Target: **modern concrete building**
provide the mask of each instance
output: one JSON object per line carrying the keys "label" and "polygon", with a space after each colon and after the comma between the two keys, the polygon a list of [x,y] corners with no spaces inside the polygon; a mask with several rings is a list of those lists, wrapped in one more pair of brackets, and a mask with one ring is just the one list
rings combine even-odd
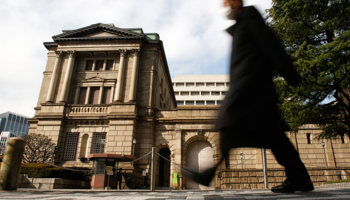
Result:
{"label": "modern concrete building", "polygon": [[[218,132],[213,125],[220,103],[228,86],[227,76],[206,80],[201,76],[195,76],[190,82],[176,75],[173,86],[162,42],[156,33],[147,34],[141,29],[122,29],[109,24],[100,23],[73,30],[66,31],[53,37],[53,42],[43,43],[49,52],[35,115],[30,121],[29,133],[37,133],[49,136],[58,147],[58,151],[55,157],[55,164],[64,167],[91,167],[96,175],[92,182],[93,188],[103,188],[95,182],[102,183],[106,174],[115,174],[116,160],[125,172],[124,181],[129,188],[140,188],[144,177],[146,186],[150,184],[151,157],[149,154],[154,146],[160,156],[156,156],[155,166],[156,176],[156,186],[196,189],[263,188],[262,170],[263,164],[260,149],[242,148],[231,150],[230,156],[220,168],[212,184],[209,188],[193,183],[183,176],[179,164],[195,169],[202,170],[213,165],[220,157]],[[296,133],[288,133],[289,138],[298,150],[303,161],[308,168],[316,186],[326,181],[346,177],[349,171],[350,153],[349,138],[319,141],[313,138],[322,131],[315,125],[305,125]],[[269,171],[269,187],[280,184],[285,177],[283,170],[268,150],[267,155],[267,164]],[[175,100],[174,88],[188,87],[188,90],[177,90],[182,99]],[[134,157],[141,159],[133,163],[120,161],[129,161]],[[183,101],[185,106],[177,106],[176,101]],[[186,99],[185,96],[199,99]],[[188,101],[193,101],[193,105],[189,105]],[[183,92],[189,95],[180,95]]]}
{"label": "modern concrete building", "polygon": [[229,87],[229,75],[177,75],[172,80],[175,94],[177,103],[177,105],[220,105]]}
{"label": "modern concrete building", "polygon": [[29,128],[29,126],[28,117],[18,114],[10,112],[7,112],[0,114],[0,133],[4,132],[2,131],[6,131],[10,132],[18,137],[20,137],[26,134],[28,134]]}
{"label": "modern concrete building", "polygon": [[0,140],[0,155],[2,155],[5,151],[5,149],[9,139],[13,137],[17,137],[16,135],[8,131],[3,131],[2,133],[1,131]]}

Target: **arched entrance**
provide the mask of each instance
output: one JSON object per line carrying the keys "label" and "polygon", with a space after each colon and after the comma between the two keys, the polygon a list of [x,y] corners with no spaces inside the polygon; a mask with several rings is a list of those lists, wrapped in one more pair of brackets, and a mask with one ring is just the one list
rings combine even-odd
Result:
{"label": "arched entrance", "polygon": [[[211,167],[213,167],[214,163],[214,157],[213,159],[214,151],[210,144],[206,141],[196,141],[191,144],[190,145],[187,151],[187,167],[188,167],[197,171],[202,171]],[[211,183],[209,187],[204,186],[192,181],[193,180],[186,179],[186,189],[200,189],[204,190],[209,189],[214,189],[214,179]]]}
{"label": "arched entrance", "polygon": [[[169,149],[167,148],[162,148],[159,152],[160,155],[164,157],[159,157],[159,177],[158,184],[159,182],[159,187],[169,187],[170,185],[170,163],[171,162],[167,161],[170,160],[170,155],[171,153]],[[165,158],[168,159],[166,160],[164,159]]]}

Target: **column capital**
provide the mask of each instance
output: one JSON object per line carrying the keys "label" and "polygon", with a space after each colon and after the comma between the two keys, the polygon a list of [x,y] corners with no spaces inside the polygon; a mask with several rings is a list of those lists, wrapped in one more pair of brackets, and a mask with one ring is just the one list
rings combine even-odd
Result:
{"label": "column capital", "polygon": [[71,58],[75,56],[76,56],[76,51],[74,50],[69,50],[71,51],[67,51],[67,53],[69,56]]}
{"label": "column capital", "polygon": [[62,51],[55,51],[56,56],[57,58],[61,56],[60,55],[62,54]]}
{"label": "column capital", "polygon": [[140,54],[140,49],[132,49],[132,54],[135,56],[139,56]]}
{"label": "column capital", "polygon": [[122,57],[124,57],[127,51],[126,49],[119,49],[120,55]]}

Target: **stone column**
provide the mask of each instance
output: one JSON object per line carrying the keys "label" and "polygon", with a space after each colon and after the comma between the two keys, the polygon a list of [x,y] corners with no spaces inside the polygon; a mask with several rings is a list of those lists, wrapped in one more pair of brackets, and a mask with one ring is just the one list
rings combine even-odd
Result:
{"label": "stone column", "polygon": [[121,49],[120,52],[120,58],[119,69],[117,83],[115,95],[114,101],[121,102],[122,92],[124,80],[125,63],[125,59],[126,51],[125,49]]}
{"label": "stone column", "polygon": [[51,79],[48,91],[48,93],[46,101],[48,102],[52,102],[55,90],[57,83],[58,76],[59,70],[59,65],[61,61],[61,56],[62,52],[60,51],[56,51],[56,58],[54,66],[52,73]]}
{"label": "stone column", "polygon": [[91,87],[87,87],[87,90],[85,98],[85,104],[89,104],[90,102],[89,101],[90,97]]}
{"label": "stone column", "polygon": [[74,104],[78,104],[80,92],[80,88],[81,87],[77,86],[75,95]]}
{"label": "stone column", "polygon": [[[182,137],[181,139],[182,130],[180,129],[175,129],[175,140],[174,147],[175,145],[174,152],[174,163],[176,163],[182,165]],[[170,168],[173,169],[171,172],[172,177],[171,180],[173,179],[173,174],[176,173],[177,173],[178,177],[183,177],[181,172],[181,168],[178,166],[172,163],[173,166]],[[182,188],[182,184],[181,186],[179,181],[177,185],[176,185],[170,186],[173,187],[177,187]],[[173,181],[171,181],[171,185],[173,184]]]}
{"label": "stone column", "polygon": [[14,138],[9,139],[5,152],[0,172],[0,190],[17,190],[17,184],[20,172],[24,149],[26,143],[23,139],[18,137],[14,137]]}
{"label": "stone column", "polygon": [[100,90],[99,95],[98,104],[101,104],[102,103],[103,95],[103,91],[104,93],[103,88],[103,86],[100,86]]}
{"label": "stone column", "polygon": [[62,102],[66,102],[69,90],[72,74],[74,66],[75,57],[76,55],[75,51],[69,51],[67,52],[69,57],[68,59],[68,63],[64,80],[63,87],[62,87],[63,89],[61,95],[60,101]]}
{"label": "stone column", "polygon": [[130,93],[129,96],[129,102],[134,102],[136,100],[135,95],[136,97],[137,84],[138,70],[139,58],[139,54],[140,50],[138,49],[134,49],[133,52],[133,59],[134,57],[133,63],[131,79]]}

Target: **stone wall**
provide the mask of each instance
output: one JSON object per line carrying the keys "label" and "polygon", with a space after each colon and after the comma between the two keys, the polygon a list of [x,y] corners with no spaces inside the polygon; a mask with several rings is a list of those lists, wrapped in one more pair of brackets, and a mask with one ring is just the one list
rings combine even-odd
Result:
{"label": "stone wall", "polygon": [[[263,170],[259,169],[227,169],[218,171],[218,178],[220,181],[219,187],[216,189],[260,189],[264,188],[264,177]],[[323,186],[325,182],[330,181],[345,179],[350,176],[350,168],[309,168],[308,171],[315,187]],[[286,178],[285,174],[284,169],[280,168],[281,169],[268,169],[268,188],[272,188],[273,186],[280,185]]]}

